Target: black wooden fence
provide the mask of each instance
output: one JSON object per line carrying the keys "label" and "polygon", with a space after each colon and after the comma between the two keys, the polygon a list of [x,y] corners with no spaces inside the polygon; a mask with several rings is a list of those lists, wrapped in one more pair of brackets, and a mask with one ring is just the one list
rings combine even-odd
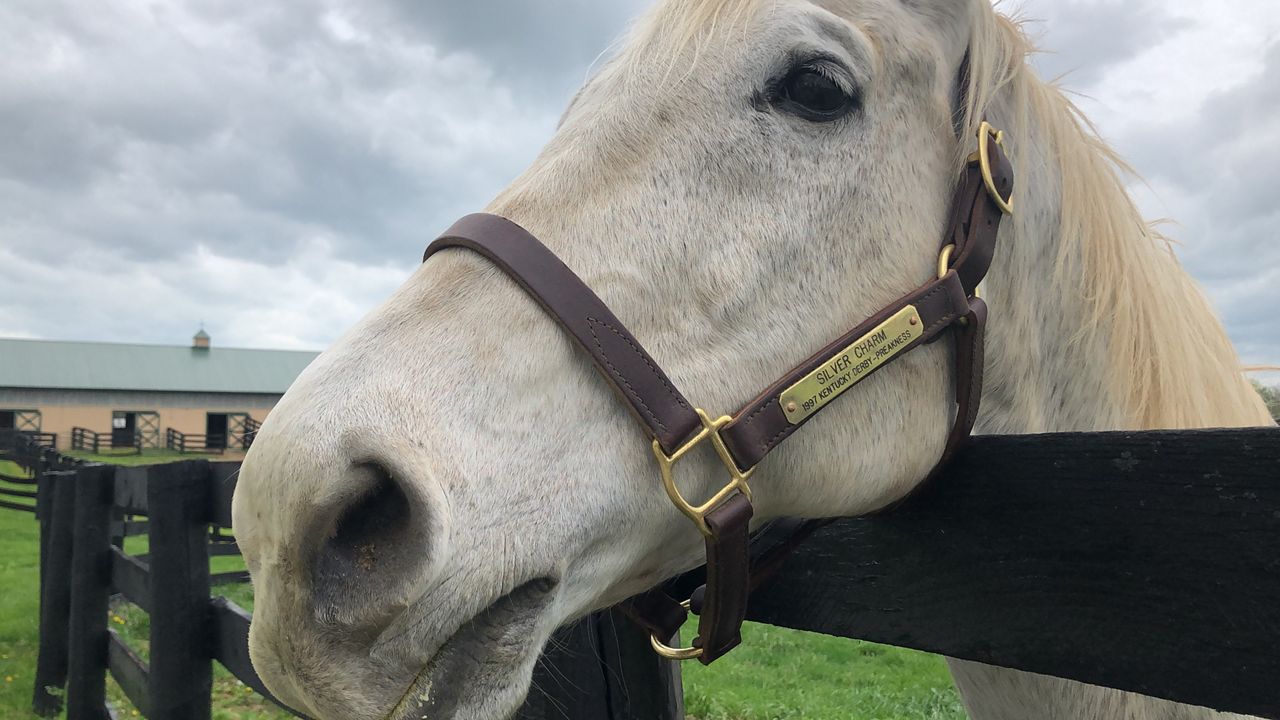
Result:
{"label": "black wooden fence", "polygon": [[38,475],[26,469],[26,466],[19,466],[20,472],[7,471],[0,467],[0,509],[36,513]]}
{"label": "black wooden fence", "polygon": [[142,433],[135,431],[114,431],[101,433],[85,428],[77,427],[72,429],[71,438],[71,450],[100,454],[106,451],[116,452],[124,450],[131,454],[142,455],[143,443]]}
{"label": "black wooden fence", "polygon": [[[758,622],[901,646],[1226,710],[1280,718],[1280,430],[981,438],[940,479],[906,505],[880,517],[841,521],[820,532],[753,598],[750,613]],[[70,719],[107,717],[102,683],[109,670],[147,718],[210,718],[210,663],[219,661],[250,687],[266,692],[247,660],[248,614],[222,598],[212,598],[208,562],[211,527],[227,527],[236,466],[195,461],[143,470],[77,465],[35,450],[39,459],[42,542],[41,639],[36,708],[46,713],[57,706],[57,697],[42,690],[64,686]],[[608,612],[565,629],[538,666],[535,691],[520,715],[521,720],[677,720],[683,716],[678,669],[651,654],[646,637]],[[145,665],[107,626],[107,605],[113,592],[126,597],[151,614],[151,663]],[[148,558],[129,557],[112,541],[113,524],[126,515],[147,515],[151,552]],[[696,584],[696,574],[673,584]]]}
{"label": "black wooden fence", "polygon": [[223,454],[228,446],[228,437],[224,435],[213,435],[184,433],[172,428],[167,428],[165,436],[165,446],[168,450],[184,454]]}
{"label": "black wooden fence", "polygon": [[[212,663],[217,661],[248,687],[271,698],[248,660],[249,613],[212,591],[221,582],[247,581],[246,574],[210,575],[208,558],[238,552],[233,539],[222,530],[231,525],[230,510],[238,464],[191,461],[140,468],[122,468],[84,463],[21,443],[8,456],[39,475],[41,540],[40,639],[33,707],[40,716],[55,716],[65,708],[69,720],[105,720],[112,716],[105,685],[108,672],[143,716],[154,719],[208,720],[212,713]],[[537,669],[538,688],[520,716],[521,720],[679,717],[681,702],[678,673],[649,652],[647,638],[616,614],[606,613],[586,620],[563,632]],[[128,600],[150,616],[150,658],[146,663],[108,623],[111,598]],[[124,550],[124,536],[147,534],[149,553],[133,556]]]}

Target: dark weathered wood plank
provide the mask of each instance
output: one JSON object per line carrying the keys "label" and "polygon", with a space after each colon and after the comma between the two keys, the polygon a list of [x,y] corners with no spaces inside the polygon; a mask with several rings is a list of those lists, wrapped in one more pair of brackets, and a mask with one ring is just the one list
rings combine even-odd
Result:
{"label": "dark weathered wood plank", "polygon": [[146,664],[113,629],[109,631],[108,667],[117,683],[142,716],[149,718],[153,715],[150,708],[149,683],[149,670]]}
{"label": "dark weathered wood plank", "polygon": [[877,518],[842,521],[814,536],[770,585],[752,599],[750,618],[760,622],[907,647],[980,662],[1083,681],[1218,709],[1280,719],[1280,430],[981,438],[932,487],[904,507]]}
{"label": "dark weathered wood plank", "polygon": [[210,485],[207,462],[184,462],[152,467],[147,485],[150,528],[149,566],[151,571],[152,609],[150,617],[152,720],[209,720],[211,713],[211,626],[209,610],[210,578],[207,551],[207,511]]}
{"label": "dark weathered wood plank", "polygon": [[110,523],[113,467],[88,466],[78,470],[73,481],[75,486],[73,542],[70,587],[69,654],[66,702],[67,716],[79,720],[99,720],[108,716],[105,695],[108,640],[106,620],[109,604],[110,580]]}
{"label": "dark weathered wood plank", "polygon": [[254,669],[250,660],[248,642],[251,617],[245,610],[223,597],[215,597],[211,601],[214,634],[213,657],[244,684],[289,712],[300,717],[306,717],[280,703],[267,689]]}
{"label": "dark weathered wood plank", "polygon": [[22,499],[29,499],[34,500],[38,498],[38,493],[33,491],[17,490],[13,490],[6,488],[0,488],[0,495]]}
{"label": "dark weathered wood plank", "polygon": [[40,568],[40,614],[39,649],[37,658],[33,699],[33,712],[43,717],[58,716],[63,706],[63,689],[67,681],[70,607],[71,603],[71,572],[75,518],[75,474],[71,472],[48,472],[43,474],[40,487],[48,500],[44,503],[41,530],[42,560]]}
{"label": "dark weathered wood plank", "polygon": [[146,521],[126,520],[121,523],[119,528],[113,528],[113,532],[118,531],[120,537],[129,537],[149,535],[149,523]]}
{"label": "dark weathered wood plank", "polygon": [[208,549],[208,553],[210,557],[220,557],[237,556],[241,555],[240,549],[236,543],[210,543]]}
{"label": "dark weathered wood plank", "polygon": [[211,524],[224,528],[232,527],[231,513],[232,499],[240,469],[240,463],[234,462],[220,462],[211,464],[212,487],[210,499],[209,518]]}
{"label": "dark weathered wood plank", "polygon": [[557,633],[535,668],[533,686],[529,697],[517,716],[518,720],[682,720],[683,710],[677,668],[653,655],[647,637],[616,612],[605,612],[590,616]]}
{"label": "dark weathered wood plank", "polygon": [[121,551],[117,546],[111,548],[112,574],[112,582],[114,589],[126,599],[146,612],[151,613],[151,581],[149,568],[146,563]]}
{"label": "dark weathered wood plank", "polygon": [[611,715],[605,669],[599,658],[599,615],[593,615],[559,631],[555,636],[535,668],[532,688],[524,705],[516,716],[516,720],[618,720]]}
{"label": "dark weathered wood plank", "polygon": [[210,581],[212,587],[219,587],[234,584],[245,584],[250,582],[250,574],[246,571],[231,571],[233,572],[222,573],[211,576]]}
{"label": "dark weathered wood plank", "polygon": [[685,717],[683,691],[679,664],[660,659],[653,651],[648,635],[620,612],[612,611],[601,615],[597,624],[600,651],[599,658],[604,667],[605,680],[607,684],[611,718],[622,720],[681,720]]}
{"label": "dark weathered wood plank", "polygon": [[114,504],[126,514],[131,515],[146,515],[148,506],[147,493],[148,478],[153,471],[153,467],[142,467],[126,468],[122,467],[117,470],[114,493]]}

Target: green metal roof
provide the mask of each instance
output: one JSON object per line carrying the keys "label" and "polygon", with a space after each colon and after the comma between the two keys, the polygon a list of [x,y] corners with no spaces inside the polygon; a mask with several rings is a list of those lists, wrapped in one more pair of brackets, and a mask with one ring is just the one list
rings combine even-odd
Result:
{"label": "green metal roof", "polygon": [[186,347],[7,339],[0,338],[0,388],[21,388],[263,394],[283,394],[298,376],[319,354],[312,352],[236,349],[225,348],[197,349]]}

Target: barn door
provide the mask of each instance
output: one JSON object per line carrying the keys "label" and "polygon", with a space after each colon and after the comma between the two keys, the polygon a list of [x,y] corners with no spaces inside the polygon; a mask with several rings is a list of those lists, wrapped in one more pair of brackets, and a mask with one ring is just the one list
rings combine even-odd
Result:
{"label": "barn door", "polygon": [[243,449],[247,449],[248,446],[246,436],[248,428],[249,415],[244,413],[227,414],[227,446]]}
{"label": "barn door", "polygon": [[158,449],[161,441],[160,420],[158,413],[152,412],[142,412],[136,414],[136,429],[143,448]]}
{"label": "barn door", "polygon": [[21,432],[40,432],[42,417],[40,411],[6,410],[0,410],[0,430],[9,430]]}
{"label": "barn door", "polygon": [[220,452],[226,449],[228,445],[229,418],[227,414],[221,413],[208,413],[206,421],[206,431],[205,444],[206,450]]}
{"label": "barn door", "polygon": [[133,446],[136,430],[136,412],[114,411],[112,418],[112,433],[111,448],[125,448]]}
{"label": "barn door", "polygon": [[144,448],[160,448],[160,425],[159,416],[156,412],[146,411],[117,411],[113,413],[112,428],[112,446],[121,449],[131,447],[138,443]]}

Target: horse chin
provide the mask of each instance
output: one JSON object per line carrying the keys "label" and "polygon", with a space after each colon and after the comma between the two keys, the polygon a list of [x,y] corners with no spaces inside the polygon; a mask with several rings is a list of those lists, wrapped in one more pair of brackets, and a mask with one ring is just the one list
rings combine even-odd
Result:
{"label": "horse chin", "polygon": [[401,700],[385,720],[500,720],[513,716],[528,692],[534,666],[549,633],[545,628],[544,611],[552,601],[557,582],[544,578],[526,583],[500,599],[465,624],[443,644],[417,675]]}

